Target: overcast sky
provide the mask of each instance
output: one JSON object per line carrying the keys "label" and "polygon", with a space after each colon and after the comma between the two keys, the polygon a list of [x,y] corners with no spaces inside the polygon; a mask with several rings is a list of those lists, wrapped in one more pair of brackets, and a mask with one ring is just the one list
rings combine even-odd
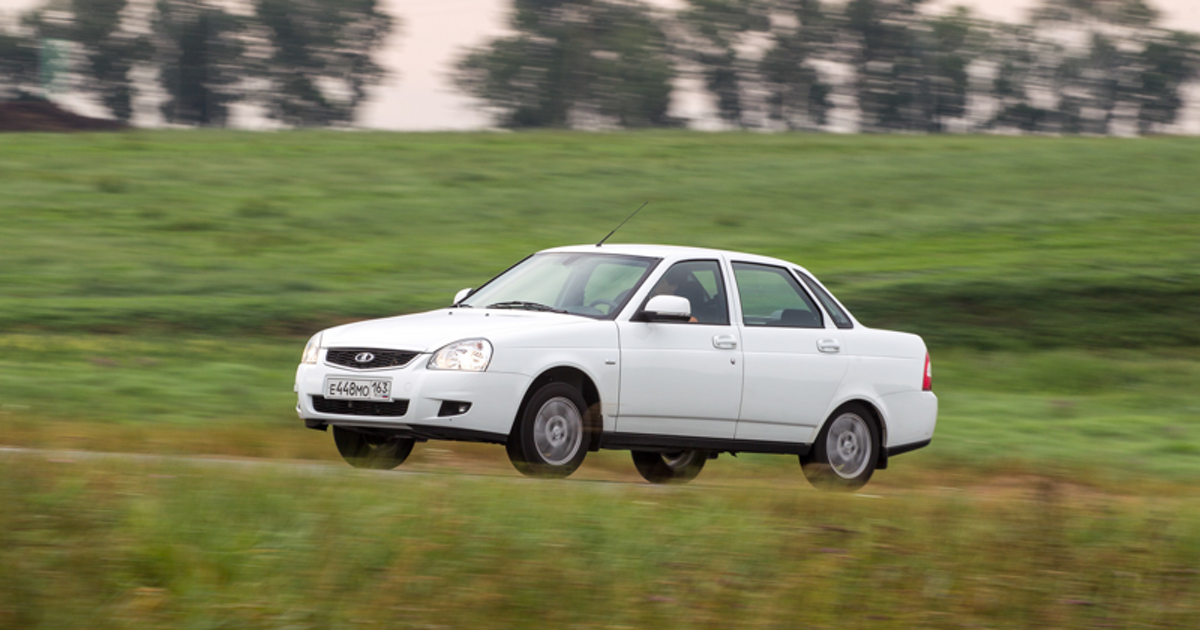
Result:
{"label": "overcast sky", "polygon": [[[385,9],[401,20],[403,26],[381,53],[381,63],[393,73],[391,77],[373,91],[373,97],[360,113],[359,124],[365,127],[400,130],[467,129],[486,127],[489,120],[475,108],[473,101],[455,91],[448,77],[454,62],[466,47],[479,45],[504,32],[509,0],[382,0]],[[934,0],[931,7],[948,7],[959,4],[972,7],[985,17],[1010,21],[1020,21],[1036,0]],[[1150,4],[1163,12],[1164,26],[1200,32],[1200,0],[1150,0]],[[682,98],[678,113],[692,118],[703,117],[708,109],[702,98]],[[0,0],[0,9],[19,11],[41,4],[41,0]],[[1192,106],[1187,116],[1188,131],[1200,133],[1200,104]],[[654,4],[674,7],[680,0],[658,0]]]}

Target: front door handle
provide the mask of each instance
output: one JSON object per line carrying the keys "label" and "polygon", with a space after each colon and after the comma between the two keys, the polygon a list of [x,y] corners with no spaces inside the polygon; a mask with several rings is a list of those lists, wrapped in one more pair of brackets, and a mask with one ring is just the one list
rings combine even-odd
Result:
{"label": "front door handle", "polygon": [[817,349],[823,353],[836,353],[840,352],[841,346],[839,341],[835,339],[822,339],[817,342]]}
{"label": "front door handle", "polygon": [[713,346],[719,349],[737,349],[737,339],[732,335],[718,335],[713,337]]}

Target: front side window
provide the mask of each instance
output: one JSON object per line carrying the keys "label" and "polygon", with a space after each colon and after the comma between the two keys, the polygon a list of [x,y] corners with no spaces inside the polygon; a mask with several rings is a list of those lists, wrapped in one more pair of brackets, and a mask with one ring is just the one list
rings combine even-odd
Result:
{"label": "front side window", "polygon": [[745,263],[732,263],[742,306],[743,322],[746,326],[759,326],[805,328],[824,328],[823,318],[815,304],[786,269],[765,265]]}
{"label": "front side window", "polygon": [[695,260],[675,263],[659,280],[652,289],[647,299],[659,295],[673,295],[687,298],[691,305],[693,323],[721,325],[729,325],[728,305],[724,288],[724,282],[718,261],[713,260]]}
{"label": "front side window", "polygon": [[557,311],[596,318],[612,318],[657,263],[659,259],[622,255],[570,253],[546,253],[532,256],[499,275],[458,304],[464,307]]}

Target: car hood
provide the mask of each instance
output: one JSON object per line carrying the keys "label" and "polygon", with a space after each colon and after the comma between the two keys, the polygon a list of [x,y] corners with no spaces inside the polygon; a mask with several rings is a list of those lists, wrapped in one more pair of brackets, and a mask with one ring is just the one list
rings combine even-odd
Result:
{"label": "car hood", "polygon": [[443,309],[424,313],[371,320],[344,325],[324,331],[321,347],[376,348],[431,352],[457,340],[481,337],[495,342],[496,336],[523,329],[565,326],[594,323],[591,319],[580,316],[528,311],[460,308],[456,309]]}

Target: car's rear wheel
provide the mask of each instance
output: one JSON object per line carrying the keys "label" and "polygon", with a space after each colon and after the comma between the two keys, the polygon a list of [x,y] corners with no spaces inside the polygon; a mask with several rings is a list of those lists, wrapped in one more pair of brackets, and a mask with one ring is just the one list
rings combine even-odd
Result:
{"label": "car's rear wheel", "polygon": [[395,468],[406,460],[414,446],[415,440],[402,438],[388,438],[336,426],[332,426],[335,443],[339,452],[348,464],[358,468],[386,470]]}
{"label": "car's rear wheel", "polygon": [[880,445],[879,431],[872,415],[863,406],[851,405],[840,409],[833,414],[822,429],[808,454],[801,456],[800,461],[805,476],[814,487],[824,490],[839,491],[854,491],[866,484],[876,468]]}
{"label": "car's rear wheel", "polygon": [[586,404],[578,390],[564,383],[549,383],[537,390],[527,404],[509,438],[506,449],[514,466],[525,475],[543,477],[567,477],[581,465],[587,453],[586,437],[588,433],[589,417]]}
{"label": "car's rear wheel", "polygon": [[632,458],[636,468],[643,478],[649,482],[658,484],[675,483],[686,483],[694,479],[699,474],[708,458],[708,451],[694,450],[682,450],[663,452],[639,451],[632,451]]}

